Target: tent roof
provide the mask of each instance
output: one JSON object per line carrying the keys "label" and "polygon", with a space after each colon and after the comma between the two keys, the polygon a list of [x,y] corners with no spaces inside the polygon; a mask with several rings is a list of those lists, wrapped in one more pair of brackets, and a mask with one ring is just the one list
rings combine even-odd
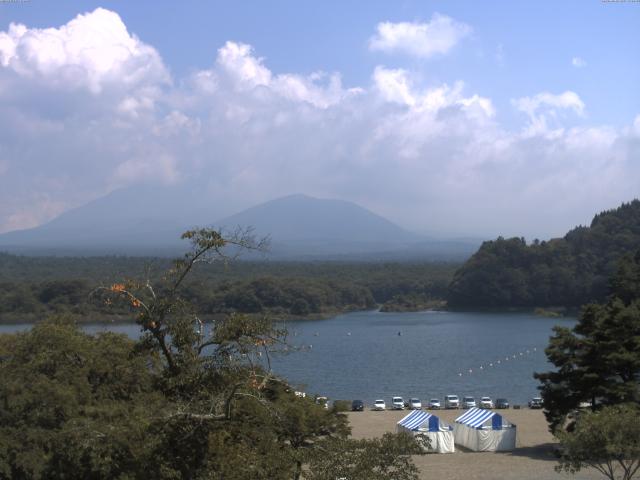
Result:
{"label": "tent roof", "polygon": [[412,430],[416,430],[423,424],[432,416],[430,413],[418,410],[414,410],[399,421],[398,424],[404,427]]}
{"label": "tent roof", "polygon": [[490,410],[486,410],[477,408],[471,408],[466,412],[457,418],[456,418],[455,422],[474,428],[479,428],[486,422],[492,418],[494,426],[502,424],[502,416],[497,413]]}

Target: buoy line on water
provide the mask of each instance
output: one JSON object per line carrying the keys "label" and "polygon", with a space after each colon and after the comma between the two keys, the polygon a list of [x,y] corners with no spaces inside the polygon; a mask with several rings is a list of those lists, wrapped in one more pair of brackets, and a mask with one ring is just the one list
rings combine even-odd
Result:
{"label": "buoy line on water", "polygon": [[495,361],[485,363],[481,365],[475,371],[472,367],[458,372],[458,376],[461,377],[465,375],[470,375],[474,373],[480,373],[485,371],[491,368],[496,368],[500,366],[504,365],[511,361],[516,360],[522,357],[523,358],[534,353],[538,352],[538,347],[534,347],[506,356]]}

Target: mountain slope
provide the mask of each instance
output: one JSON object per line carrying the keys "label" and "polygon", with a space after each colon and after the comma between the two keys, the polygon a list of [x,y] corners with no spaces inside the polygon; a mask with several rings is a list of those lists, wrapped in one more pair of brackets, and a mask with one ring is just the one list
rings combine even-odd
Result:
{"label": "mountain slope", "polygon": [[216,223],[228,227],[239,225],[252,225],[258,234],[270,234],[274,239],[291,242],[295,242],[324,240],[329,241],[336,240],[344,242],[367,242],[400,243],[418,240],[419,237],[404,230],[388,220],[370,211],[351,202],[332,199],[320,199],[298,194],[279,198],[248,209],[222,220]]}
{"label": "mountain slope", "polygon": [[640,247],[640,201],[636,199],[615,209],[597,214],[589,227],[578,227],[567,233],[565,237],[529,245],[521,238],[505,239],[501,237],[494,241],[484,242],[478,251],[457,271],[449,288],[449,304],[454,307],[510,307],[579,306],[592,301],[602,301],[608,293],[608,280],[624,255],[633,255]]}
{"label": "mountain slope", "polygon": [[152,254],[165,249],[174,250],[181,247],[179,234],[194,224],[210,223],[220,214],[203,205],[194,188],[139,186],[114,191],[83,206],[67,211],[45,224],[34,228],[10,232],[0,235],[0,249],[23,253],[60,253],[64,254],[87,253],[141,253],[148,248]]}

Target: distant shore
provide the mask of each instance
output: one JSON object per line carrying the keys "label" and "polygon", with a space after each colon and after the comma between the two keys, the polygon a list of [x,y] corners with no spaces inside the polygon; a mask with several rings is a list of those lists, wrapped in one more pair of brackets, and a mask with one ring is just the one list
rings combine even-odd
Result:
{"label": "distant shore", "polygon": [[[373,309],[348,309],[336,310],[300,315],[278,312],[264,312],[259,314],[276,320],[287,321],[312,321],[323,320],[350,313],[373,311],[378,311],[384,313],[406,313],[430,311],[446,311],[500,313],[530,313],[542,317],[559,318],[574,317],[580,313],[577,309],[554,307],[544,308],[499,308],[457,309],[449,308],[445,301],[436,300],[422,304],[409,306],[405,305],[387,304],[379,305]],[[85,314],[60,312],[59,315],[69,315],[78,324],[121,324],[136,323],[133,314],[102,314],[93,312]],[[21,325],[37,323],[56,313],[49,312],[40,314],[8,313],[0,315],[0,325]],[[214,319],[232,312],[221,312],[216,314],[200,315],[204,319]],[[255,315],[250,312],[246,315]]]}

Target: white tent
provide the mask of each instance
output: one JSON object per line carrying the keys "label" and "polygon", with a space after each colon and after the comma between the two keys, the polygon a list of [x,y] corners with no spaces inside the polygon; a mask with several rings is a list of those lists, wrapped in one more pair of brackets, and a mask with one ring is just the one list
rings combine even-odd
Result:
{"label": "white tent", "polygon": [[414,410],[397,423],[397,432],[408,432],[414,435],[420,435],[429,439],[430,443],[429,448],[425,448],[426,451],[440,453],[453,453],[455,449],[454,442],[453,428],[447,424],[441,423],[438,417],[427,412],[418,410]]}
{"label": "white tent", "polygon": [[454,433],[455,439],[455,443],[475,451],[505,451],[514,450],[516,443],[516,426],[508,422],[499,414],[493,411],[476,408],[471,408],[466,412],[455,420]]}

